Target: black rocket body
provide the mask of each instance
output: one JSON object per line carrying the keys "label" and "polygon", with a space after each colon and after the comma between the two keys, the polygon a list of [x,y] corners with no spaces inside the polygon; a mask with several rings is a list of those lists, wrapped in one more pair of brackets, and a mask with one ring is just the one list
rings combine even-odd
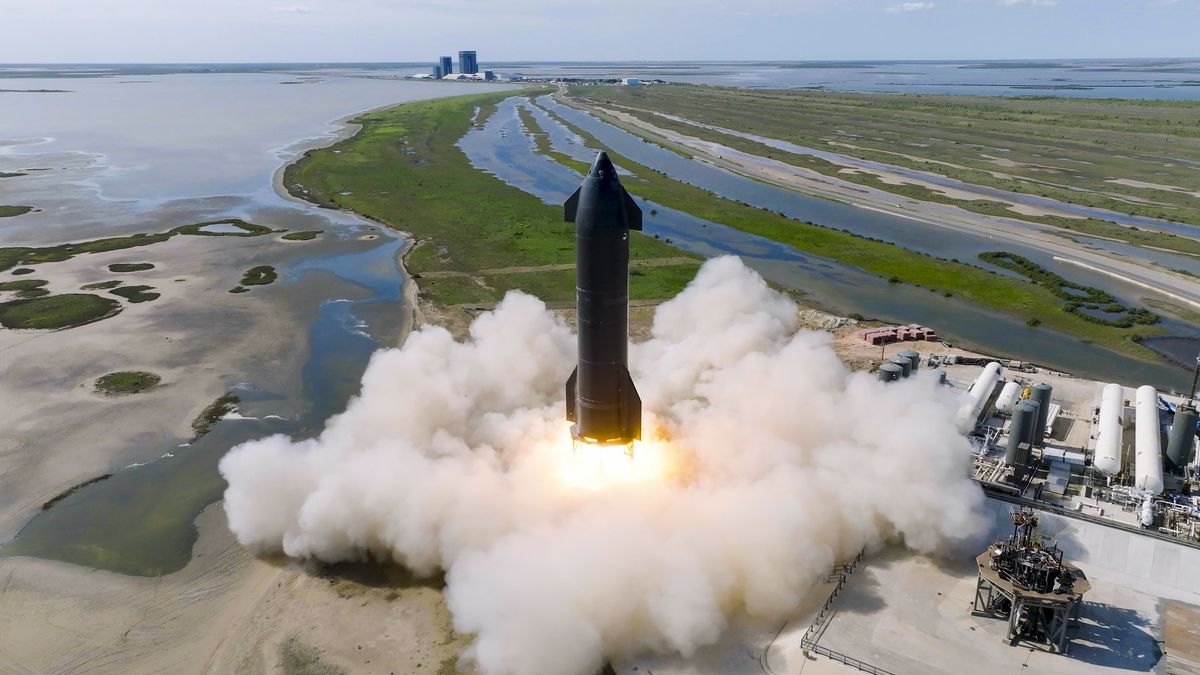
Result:
{"label": "black rocket body", "polygon": [[621,185],[614,166],[605,153],[600,152],[580,188],[565,204],[565,221],[576,223],[577,261],[578,365],[566,383],[566,418],[573,423],[572,434],[576,441],[608,445],[628,445],[641,438],[641,402],[628,370],[628,294],[629,230],[642,230],[642,212]]}

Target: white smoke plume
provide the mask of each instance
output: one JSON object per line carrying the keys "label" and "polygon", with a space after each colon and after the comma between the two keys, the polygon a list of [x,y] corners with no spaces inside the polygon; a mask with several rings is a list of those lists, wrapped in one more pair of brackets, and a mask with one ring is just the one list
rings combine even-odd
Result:
{"label": "white smoke plume", "polygon": [[958,543],[981,527],[979,490],[967,477],[971,448],[953,424],[959,398],[926,376],[884,385],[868,374],[850,372],[839,362],[825,333],[796,332],[797,308],[734,257],[709,260],[686,291],[657,309],[650,341],[631,347],[631,369],[644,403],[647,438],[632,460],[589,457],[587,448],[572,453],[563,412],[563,384],[575,361],[575,336],[538,299],[515,292],[473,324],[469,340],[459,344],[441,327],[416,330],[402,348],[377,352],[364,375],[362,393],[316,439],[296,442],[279,435],[235,447],[221,462],[229,524],[241,542],[256,551],[335,561],[373,556],[393,559],[420,574],[446,571],[446,596],[458,631],[476,636],[465,658],[488,675],[546,674],[589,675],[610,659],[647,651],[688,654],[716,641],[732,617],[785,618],[833,564],[891,540],[925,553]]}

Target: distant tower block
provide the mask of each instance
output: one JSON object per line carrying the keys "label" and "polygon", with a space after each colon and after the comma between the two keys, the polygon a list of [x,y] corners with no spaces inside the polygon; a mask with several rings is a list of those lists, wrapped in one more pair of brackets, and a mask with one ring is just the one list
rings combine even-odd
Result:
{"label": "distant tower block", "polygon": [[453,59],[449,56],[441,56],[439,63],[443,77],[454,73],[453,65]]}
{"label": "distant tower block", "polygon": [[473,75],[479,72],[476,51],[459,51],[459,72],[463,74]]}

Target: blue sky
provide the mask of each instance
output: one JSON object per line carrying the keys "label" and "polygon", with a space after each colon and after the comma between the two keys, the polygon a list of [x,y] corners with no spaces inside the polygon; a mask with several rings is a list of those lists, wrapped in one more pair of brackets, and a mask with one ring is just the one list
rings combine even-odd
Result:
{"label": "blue sky", "polygon": [[0,47],[0,62],[422,61],[463,48],[477,48],[482,62],[512,60],[728,60],[1200,57],[1200,0],[606,0],[208,0],[0,0],[0,24],[6,28]]}

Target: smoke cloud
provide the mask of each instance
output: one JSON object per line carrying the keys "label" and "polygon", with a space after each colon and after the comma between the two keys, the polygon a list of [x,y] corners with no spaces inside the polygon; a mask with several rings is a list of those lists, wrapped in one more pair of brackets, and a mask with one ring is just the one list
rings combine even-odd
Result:
{"label": "smoke cloud", "polygon": [[981,528],[979,489],[967,478],[971,447],[953,425],[959,398],[927,376],[884,385],[868,374],[847,371],[824,333],[796,331],[797,307],[735,258],[711,259],[684,293],[657,308],[650,340],[631,347],[631,368],[644,403],[647,441],[638,446],[633,462],[585,448],[572,452],[563,415],[564,382],[575,362],[575,337],[538,299],[513,291],[494,311],[478,317],[462,344],[436,326],[414,331],[402,348],[377,352],[364,375],[362,393],[315,439],[299,442],[279,435],[237,446],[221,461],[229,523],[240,541],[252,550],[327,561],[387,557],[421,574],[446,571],[446,597],[458,631],[476,636],[464,657],[486,674],[592,674],[608,659],[649,651],[687,654],[718,639],[732,617],[785,618],[834,564],[893,540],[925,553],[958,544]]}

